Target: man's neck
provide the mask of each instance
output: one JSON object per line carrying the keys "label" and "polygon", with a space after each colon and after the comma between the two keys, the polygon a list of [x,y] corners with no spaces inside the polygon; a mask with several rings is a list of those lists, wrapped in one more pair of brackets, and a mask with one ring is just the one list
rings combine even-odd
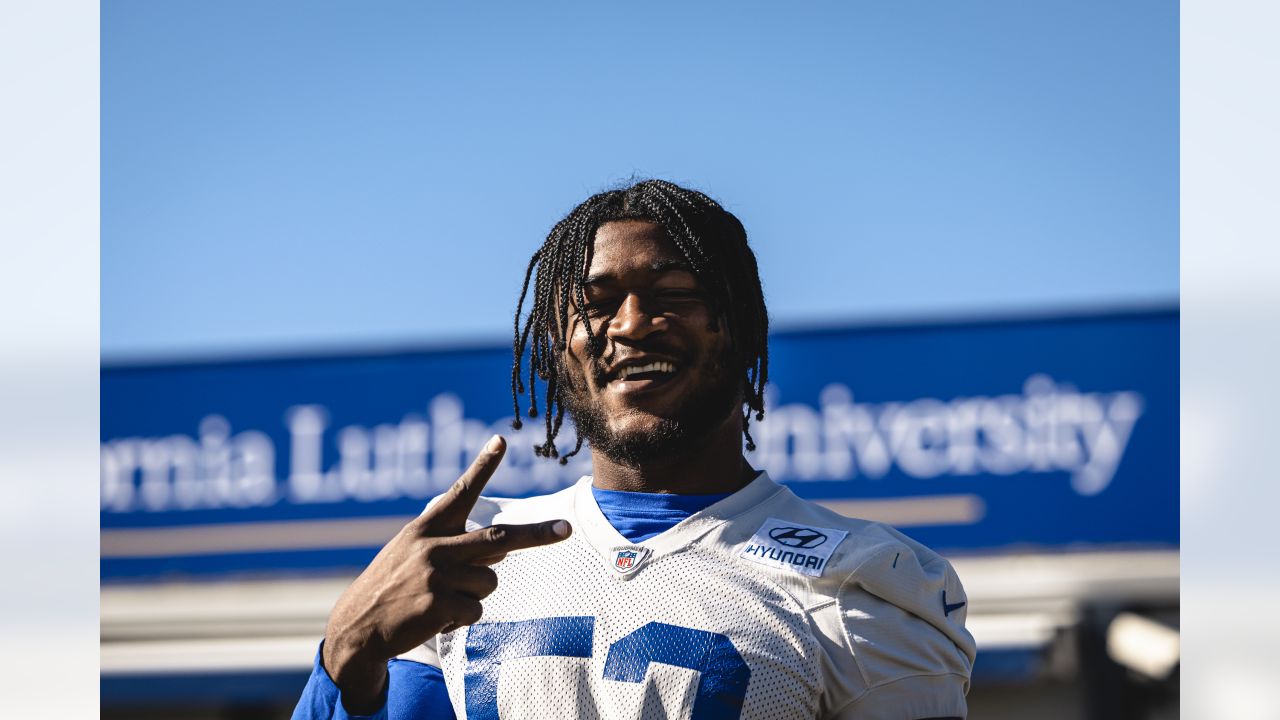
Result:
{"label": "man's neck", "polygon": [[607,490],[694,495],[730,493],[744,487],[758,475],[742,454],[742,436],[740,419],[733,417],[710,434],[706,442],[684,453],[636,464],[618,462],[598,452],[593,452],[593,483],[595,487]]}

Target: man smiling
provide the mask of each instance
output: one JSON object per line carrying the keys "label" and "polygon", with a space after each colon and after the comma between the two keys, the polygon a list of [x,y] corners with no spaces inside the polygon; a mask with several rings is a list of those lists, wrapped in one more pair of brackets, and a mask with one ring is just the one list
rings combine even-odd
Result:
{"label": "man smiling", "polygon": [[[558,359],[557,373],[564,378],[563,405],[574,420],[580,438],[590,443],[597,475],[610,479],[596,485],[601,488],[653,492],[643,474],[654,475],[655,464],[663,466],[664,491],[685,494],[731,491],[738,477],[731,472],[741,464],[742,426],[742,381],[729,332],[722,331],[704,291],[688,262],[676,256],[661,227],[650,222],[628,219],[604,223],[597,231],[586,277],[582,284],[583,312],[569,315],[568,352]],[[714,464],[732,451],[737,460],[726,466]],[[592,345],[603,339],[604,353],[592,353]],[[707,453],[701,446],[710,441],[722,446]]]}
{"label": "man smiling", "polygon": [[[764,418],[768,321],[755,260],[739,220],[703,194],[653,179],[590,197],[556,225],[529,264],[516,316],[512,389],[517,419],[524,393],[536,417],[541,382],[545,439],[535,451],[561,461],[590,444],[594,474],[554,495],[517,500],[480,497],[482,488],[502,458],[506,442],[496,436],[456,484],[392,539],[338,601],[295,718],[367,716],[401,718],[817,718],[917,720],[963,716],[975,645],[963,625],[967,607],[963,589],[947,561],[889,527],[840,516],[799,498],[751,467],[742,450],[751,450],[750,422]],[[577,428],[577,445],[563,457],[555,442],[567,411]]]}

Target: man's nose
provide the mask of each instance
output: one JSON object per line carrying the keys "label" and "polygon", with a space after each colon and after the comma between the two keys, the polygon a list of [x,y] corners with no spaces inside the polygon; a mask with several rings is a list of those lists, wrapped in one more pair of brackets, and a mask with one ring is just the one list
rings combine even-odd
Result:
{"label": "man's nose", "polygon": [[666,318],[660,313],[653,313],[648,309],[640,296],[633,293],[626,296],[619,306],[617,312],[608,325],[606,332],[609,339],[639,341],[656,332],[660,332],[666,329]]}

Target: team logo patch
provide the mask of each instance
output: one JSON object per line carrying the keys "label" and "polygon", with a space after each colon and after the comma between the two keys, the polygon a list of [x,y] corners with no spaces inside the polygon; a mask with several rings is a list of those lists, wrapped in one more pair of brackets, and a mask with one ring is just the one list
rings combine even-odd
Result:
{"label": "team logo patch", "polygon": [[621,575],[627,576],[636,571],[649,555],[649,549],[642,546],[624,546],[611,549],[612,569]]}
{"label": "team logo patch", "polygon": [[847,535],[847,531],[803,525],[775,518],[768,518],[760,527],[739,553],[740,557],[764,565],[786,569],[813,577],[821,576],[833,552]]}

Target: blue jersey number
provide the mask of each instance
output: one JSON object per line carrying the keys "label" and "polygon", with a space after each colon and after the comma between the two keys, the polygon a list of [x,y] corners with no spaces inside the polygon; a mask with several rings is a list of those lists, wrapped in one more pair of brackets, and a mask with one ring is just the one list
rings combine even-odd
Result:
{"label": "blue jersey number", "polygon": [[[606,658],[603,677],[608,680],[636,683],[642,682],[651,663],[660,663],[690,669],[701,673],[690,720],[738,720],[750,676],[749,668],[729,639],[722,634],[654,622],[641,627],[611,645]],[[483,623],[469,627],[466,648],[468,664],[464,676],[466,710],[469,720],[498,720],[497,703],[498,678],[503,660],[540,656],[591,657],[595,618],[587,616],[542,618],[513,622]]]}

